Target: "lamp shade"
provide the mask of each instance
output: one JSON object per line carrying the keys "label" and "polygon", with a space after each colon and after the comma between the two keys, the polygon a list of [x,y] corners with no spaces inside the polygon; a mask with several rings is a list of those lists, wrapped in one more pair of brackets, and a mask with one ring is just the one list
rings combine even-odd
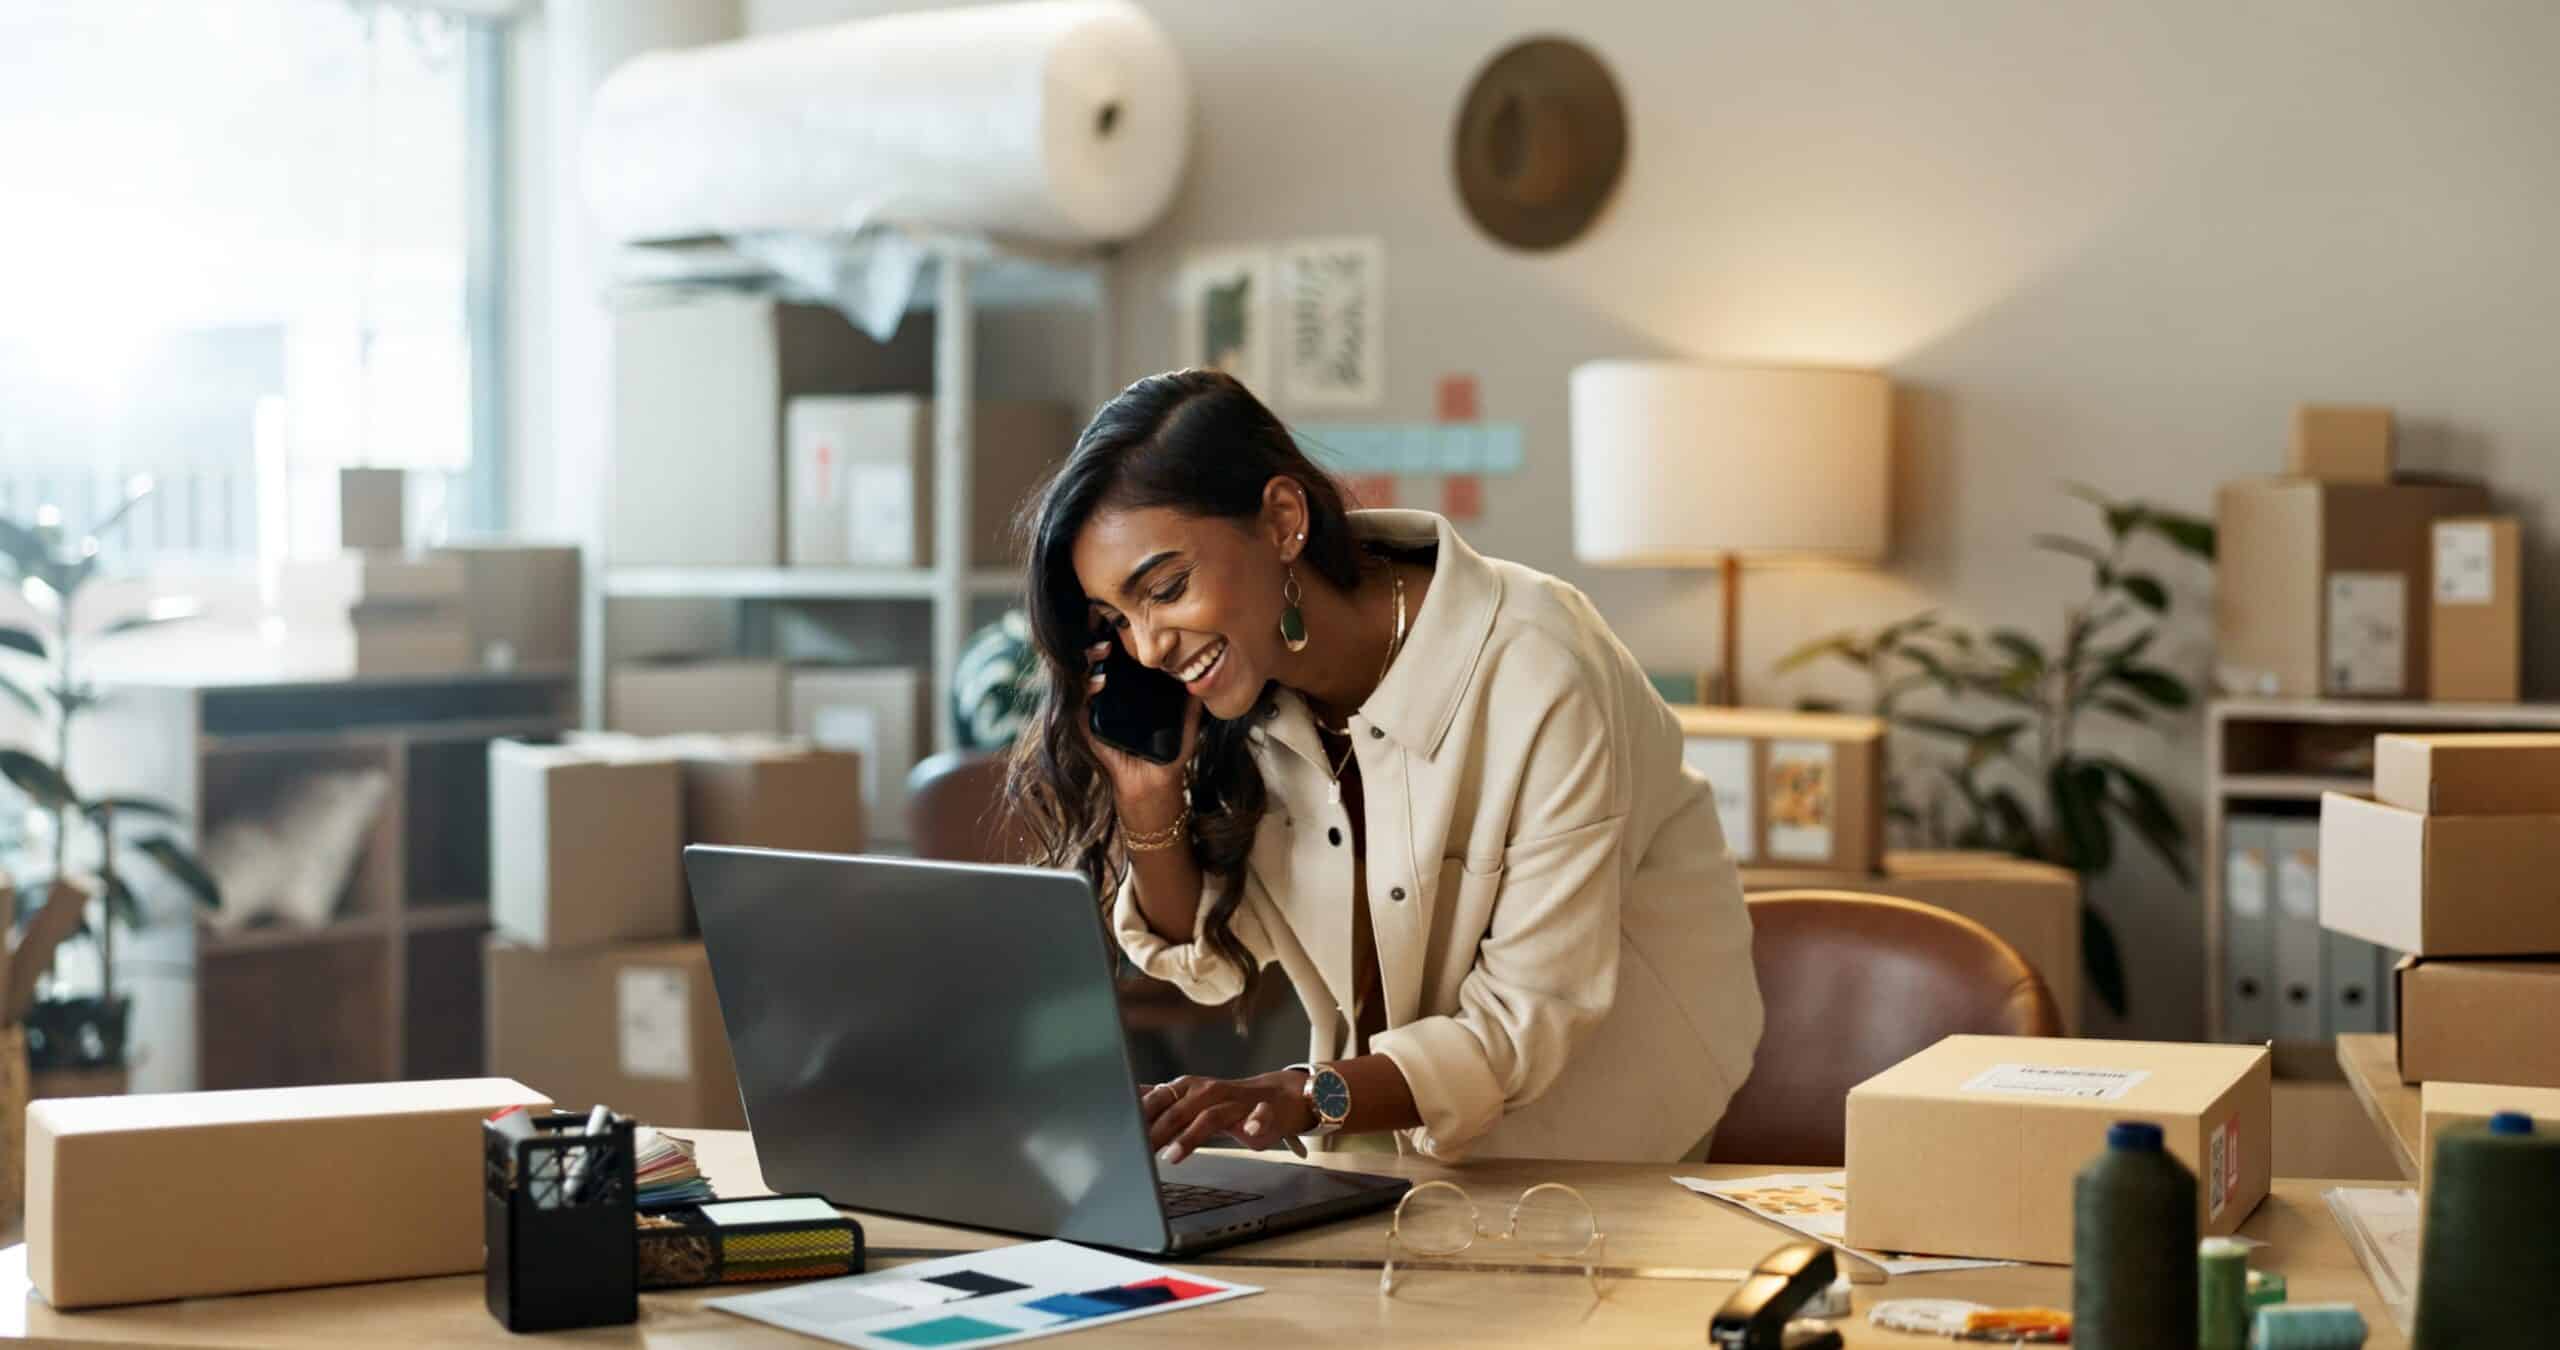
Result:
{"label": "lamp shade", "polygon": [[1712,565],[1728,558],[1879,561],[1887,548],[1889,382],[1880,373],[1837,369],[1728,366],[1671,361],[1609,361],[1585,363],[1570,376],[1574,545],[1579,561],[1606,565],[1672,567]]}

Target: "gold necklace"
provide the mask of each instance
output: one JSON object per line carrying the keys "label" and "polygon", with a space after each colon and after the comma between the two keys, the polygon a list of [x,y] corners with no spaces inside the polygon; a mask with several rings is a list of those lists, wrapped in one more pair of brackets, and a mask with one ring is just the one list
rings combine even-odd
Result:
{"label": "gold necklace", "polygon": [[[1394,610],[1394,626],[1378,679],[1381,683],[1387,671],[1400,651],[1407,632],[1407,615],[1404,582],[1390,564]],[[1330,782],[1328,798],[1330,805],[1341,806],[1343,799],[1341,775],[1350,763],[1353,752],[1348,723],[1339,728],[1329,727],[1310,710],[1310,717],[1319,731],[1346,739],[1339,760],[1332,760],[1327,765]]]}

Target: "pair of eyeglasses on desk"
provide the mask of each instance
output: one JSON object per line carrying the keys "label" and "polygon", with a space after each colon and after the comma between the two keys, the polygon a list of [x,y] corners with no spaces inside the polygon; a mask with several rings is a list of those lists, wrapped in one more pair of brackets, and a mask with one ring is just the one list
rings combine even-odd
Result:
{"label": "pair of eyeglasses on desk", "polygon": [[1596,1299],[1604,1294],[1605,1235],[1599,1231],[1596,1210],[1579,1191],[1558,1182],[1529,1187],[1512,1205],[1500,1231],[1488,1228],[1472,1195],[1454,1183],[1434,1179],[1411,1188],[1396,1208],[1388,1231],[1387,1258],[1380,1272],[1381,1295],[1392,1296],[1407,1273],[1431,1267],[1417,1262],[1441,1263],[1471,1251],[1479,1241],[1505,1244],[1566,1268],[1579,1266]]}

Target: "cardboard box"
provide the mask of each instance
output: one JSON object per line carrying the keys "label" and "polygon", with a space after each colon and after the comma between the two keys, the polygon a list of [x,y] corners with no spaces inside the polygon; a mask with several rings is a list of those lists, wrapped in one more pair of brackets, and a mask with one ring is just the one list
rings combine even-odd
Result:
{"label": "cardboard box", "polygon": [[575,670],[578,664],[581,627],[581,559],[575,546],[476,544],[436,549],[433,556],[454,561],[462,568],[462,606],[470,658],[475,667],[493,670]]}
{"label": "cardboard box", "polygon": [[2511,703],[2519,700],[2521,691],[2521,525],[2515,517],[2459,517],[2438,520],[2433,525],[2429,689],[2435,699]]}
{"label": "cardboard box", "polygon": [[1738,862],[1834,868],[1864,873],[1879,870],[1883,856],[1884,723],[1877,718],[1769,710],[1677,707],[1687,763],[1705,776],[1713,788],[1727,844]]}
{"label": "cardboard box", "polygon": [[2477,514],[2488,509],[2487,490],[2474,483],[2349,484],[2299,479],[2256,479],[2225,483],[2217,495],[2217,658],[2221,686],[2229,693],[2259,696],[2308,697],[2327,696],[2428,697],[2432,521],[2442,517]]}
{"label": "cardboard box", "polygon": [[[675,759],[682,776],[684,813],[681,842],[844,854],[861,852],[867,843],[861,756],[776,737],[727,736],[635,737],[605,732],[597,735],[572,734],[571,745],[606,756]],[[687,933],[698,931],[689,898]]]}
{"label": "cardboard box", "polygon": [[2392,410],[2386,406],[2298,405],[2288,460],[2288,472],[2295,476],[2339,482],[2379,484],[2393,480],[2395,463]]}
{"label": "cardboard box", "polygon": [[340,546],[348,550],[397,552],[405,547],[405,471],[400,469],[347,467],[339,469]]}
{"label": "cardboard box", "polygon": [[292,627],[270,650],[280,664],[291,669],[352,678],[453,675],[473,669],[467,626],[459,613],[441,612],[427,615],[380,614]]}
{"label": "cardboard box", "polygon": [[1956,1035],[1852,1088],[1847,1099],[1848,1243],[1867,1249],[2067,1264],[2073,1255],[2073,1177],[2104,1148],[2107,1125],[2124,1119],[2161,1125],[2169,1152],[2197,1176],[2199,1236],[2234,1233],[2269,1190],[2272,1112],[2271,1055],[2266,1047]]}
{"label": "cardboard box", "polygon": [[2426,1214],[2426,1199],[2432,1180],[2432,1164],[2438,1137],[2448,1127],[2459,1124],[2484,1123],[2497,1112],[2514,1110],[2535,1118],[2537,1134],[2560,1130],[2560,1089],[2520,1087],[2480,1083],[2428,1081],[2421,1087],[2421,1138],[2419,1150],[2420,1215]]}
{"label": "cardboard box", "polygon": [[[788,562],[797,565],[933,566],[934,562],[934,401],[915,394],[795,397],[786,414]],[[1077,433],[1070,410],[1062,405],[1037,402],[981,402],[972,421],[969,559],[976,567],[1021,561],[1011,525],[1023,501],[1064,458]]]}
{"label": "cardboard box", "polygon": [[486,945],[486,1044],[492,1069],[542,1085],[567,1109],[584,1110],[598,1102],[648,1123],[677,1128],[746,1128],[727,1038],[703,947],[697,942],[650,943],[570,952],[541,952],[493,936]]}
{"label": "cardboard box", "polygon": [[485,1078],[240,1091],[149,1094],[37,1101],[27,1108],[26,1270],[50,1304],[61,1309],[472,1272],[482,1267],[481,1117],[509,1105],[548,1110],[550,1099],[516,1081]]}
{"label": "cardboard box", "polygon": [[686,912],[681,865],[682,781],[673,760],[611,759],[579,747],[499,740],[489,749],[492,926],[526,945],[553,949],[676,937],[684,931]]}
{"label": "cardboard box", "polygon": [[706,294],[677,303],[617,309],[614,313],[614,474],[608,509],[607,555],[615,564],[774,565],[783,559],[783,410],[797,395],[923,389],[932,384],[933,324],[911,317],[887,344],[872,341],[828,307],[788,305],[763,297]]}
{"label": "cardboard box", "polygon": [[664,664],[617,665],[609,674],[606,726],[611,730],[644,736],[714,733],[778,734],[785,729],[784,705],[785,669],[779,662],[760,660],[711,660]]}
{"label": "cardboard box", "polygon": [[2398,951],[2432,957],[2560,954],[2560,814],[2428,815],[2346,794],[2328,793],[2322,799],[2318,877],[2320,925]]}
{"label": "cardboard box", "polygon": [[2382,803],[2409,811],[2439,815],[2560,814],[2560,733],[2385,734],[2375,737],[2375,795]]}
{"label": "cardboard box", "polygon": [[908,836],[906,818],[906,777],[920,758],[927,739],[926,682],[916,670],[898,668],[794,669],[789,680],[789,725],[793,734],[824,748],[854,752],[861,757],[864,809],[874,838],[903,844]]}
{"label": "cardboard box", "polygon": [[2550,1030],[2560,1018],[2560,961],[2439,960],[2405,957],[2397,967],[2399,1068],[2403,1082],[2491,1082],[2560,1089],[2560,1038]]}
{"label": "cardboard box", "polygon": [[1880,873],[1756,866],[1741,869],[1745,893],[1790,889],[1834,889],[1903,898],[1940,907],[1977,921],[2014,946],[2043,979],[2056,1002],[2066,1036],[2078,1034],[2082,1024],[2081,888],[2077,875],[2066,868],[1989,851],[1888,851]]}
{"label": "cardboard box", "polygon": [[465,571],[460,561],[441,555],[349,551],[326,557],[287,560],[277,565],[273,578],[275,611],[290,627],[299,623],[342,621],[350,619],[459,612],[465,593]]}

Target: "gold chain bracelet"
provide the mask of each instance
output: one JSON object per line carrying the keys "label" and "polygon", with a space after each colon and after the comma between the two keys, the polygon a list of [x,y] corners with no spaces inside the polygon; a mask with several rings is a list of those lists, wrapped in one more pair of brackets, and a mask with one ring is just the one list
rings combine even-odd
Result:
{"label": "gold chain bracelet", "polygon": [[1185,839],[1192,814],[1187,802],[1172,823],[1160,830],[1138,833],[1129,832],[1125,828],[1121,831],[1124,847],[1131,852],[1151,852],[1169,849]]}

